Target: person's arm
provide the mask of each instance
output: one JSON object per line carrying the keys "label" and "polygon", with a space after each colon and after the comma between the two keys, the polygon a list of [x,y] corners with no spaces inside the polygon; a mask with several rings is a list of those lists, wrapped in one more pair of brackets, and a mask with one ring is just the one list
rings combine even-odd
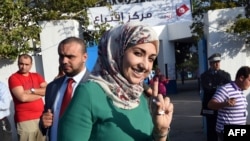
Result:
{"label": "person's arm", "polygon": [[[12,75],[9,79],[9,87],[11,94],[12,92],[13,97],[14,97],[18,100],[22,102],[29,102],[40,99],[41,97],[42,99],[42,96],[34,94],[30,91],[32,90],[30,89],[25,90],[22,85],[20,81],[20,80],[15,77],[12,77]],[[43,87],[47,85],[45,81],[45,84],[44,81],[43,81],[40,86],[44,86]],[[45,91],[45,88],[41,88],[44,89]],[[35,90],[36,92],[36,89]]]}
{"label": "person's arm", "polygon": [[55,98],[51,96],[58,94],[57,93],[53,93],[54,91],[52,89],[54,85],[53,81],[51,84],[50,82],[50,84],[46,86],[45,96],[44,98],[45,102],[43,114],[40,117],[39,123],[39,127],[43,135],[46,135],[50,126],[52,126],[53,122],[53,114],[51,108],[52,110],[52,106],[54,102]]}
{"label": "person's arm", "polygon": [[169,83],[169,79],[167,77],[164,82],[166,83],[164,84],[168,84]]}
{"label": "person's arm", "polygon": [[150,102],[152,102],[150,105],[152,110],[151,112],[153,120],[154,125],[154,129],[152,134],[154,139],[154,141],[166,141],[167,138],[169,133],[170,127],[171,121],[172,123],[173,110],[174,108],[172,103],[171,102],[169,97],[162,98],[164,97],[160,94],[158,94],[158,79],[156,79],[153,84],[153,97]]}
{"label": "person's arm", "polygon": [[39,82],[39,87],[34,88],[34,90],[33,94],[43,96],[45,96],[46,86],[47,88],[47,83],[42,76],[38,73],[33,73],[34,77],[36,77],[38,82]]}
{"label": "person's arm", "polygon": [[215,110],[218,110],[225,107],[230,107],[235,105],[236,100],[234,99],[233,98],[223,102],[218,102],[216,99],[212,98],[208,103],[208,108]]}
{"label": "person's arm", "polygon": [[34,88],[34,93],[31,94],[33,94],[41,96],[44,96],[45,94],[45,92],[47,84],[46,82],[43,82],[40,84],[40,88]]}
{"label": "person's arm", "polygon": [[226,86],[223,86],[218,89],[217,90],[213,96],[209,101],[207,105],[208,107],[209,108],[214,110],[218,110],[225,107],[234,106],[236,102],[236,99],[234,98],[230,98],[228,97],[228,93],[226,89]]}
{"label": "person's arm", "polygon": [[[162,95],[158,95],[157,98],[158,98],[158,102],[155,103],[158,107],[155,112],[152,112],[152,116],[154,125],[153,133],[152,133],[154,140],[155,141],[166,141],[167,138],[169,134],[170,129],[170,125],[172,121],[173,111],[173,105],[170,101],[170,98],[166,97],[165,96],[164,100]],[[163,112],[165,113],[160,113]],[[162,110],[163,109],[165,110]]]}
{"label": "person's arm", "polygon": [[41,98],[44,96],[36,95],[31,93],[31,90],[24,90],[22,86],[19,86],[15,87],[10,90],[15,98],[20,101],[23,102],[30,102]]}
{"label": "person's arm", "polygon": [[4,83],[0,82],[0,111],[5,111],[9,109],[10,108],[11,96],[8,88]]}

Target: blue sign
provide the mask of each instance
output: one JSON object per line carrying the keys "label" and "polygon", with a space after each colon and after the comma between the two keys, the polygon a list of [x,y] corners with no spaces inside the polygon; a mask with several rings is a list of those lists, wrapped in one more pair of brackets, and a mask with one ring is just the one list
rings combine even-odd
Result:
{"label": "blue sign", "polygon": [[87,48],[88,58],[86,64],[87,69],[90,71],[92,71],[97,60],[98,55],[97,51],[98,53],[98,47],[95,43],[93,46],[88,46]]}

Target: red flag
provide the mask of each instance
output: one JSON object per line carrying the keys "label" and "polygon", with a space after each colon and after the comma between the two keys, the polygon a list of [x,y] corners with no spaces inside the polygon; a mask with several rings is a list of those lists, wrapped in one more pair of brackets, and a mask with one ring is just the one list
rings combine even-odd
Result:
{"label": "red flag", "polygon": [[177,16],[181,16],[186,13],[189,9],[186,4],[181,5],[178,9],[177,7],[176,12]]}

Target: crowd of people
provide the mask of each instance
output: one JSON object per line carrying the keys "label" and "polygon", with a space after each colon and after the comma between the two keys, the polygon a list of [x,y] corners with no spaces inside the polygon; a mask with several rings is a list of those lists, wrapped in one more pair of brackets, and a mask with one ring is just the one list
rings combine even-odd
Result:
{"label": "crowd of people", "polygon": [[[148,25],[138,22],[130,22],[111,28],[104,33],[99,41],[98,48],[98,58],[93,70],[90,72],[85,65],[88,58],[85,42],[81,39],[76,37],[69,37],[61,41],[58,46],[59,63],[58,74],[53,81],[47,83],[43,77],[38,73],[30,71],[32,66],[32,57],[27,54],[21,54],[18,58],[18,70],[9,77],[7,85],[0,83],[0,137],[5,141],[12,141],[11,137],[12,135],[10,123],[8,119],[11,99],[13,98],[15,114],[14,119],[19,141],[98,141],[102,140],[115,141],[119,140],[124,141],[144,141],[148,140],[155,141],[164,141],[169,140],[169,134],[173,113],[174,107],[170,99],[167,94],[168,77],[161,73],[159,68],[155,68],[155,75],[146,85],[145,80],[151,72],[153,68],[153,64],[156,59],[159,52],[159,39],[155,31]],[[250,67],[244,65],[237,71],[235,80],[232,81],[229,73],[220,68],[221,55],[218,52],[208,58],[210,68],[200,76],[201,87],[204,92],[202,100],[202,106],[201,113],[206,119],[206,123],[207,141],[223,141],[223,135],[224,125],[236,124],[241,125],[246,124],[247,110],[247,101],[242,92],[250,87]],[[229,113],[232,117],[227,120]]]}
{"label": "crowd of people", "polygon": [[220,68],[221,57],[221,53],[216,53],[211,55],[208,59],[209,63],[209,69],[201,74],[200,78],[201,86],[203,91],[201,115],[205,117],[206,137],[207,141],[224,141],[224,125],[247,125],[247,101],[246,97],[242,92],[250,87],[250,66],[244,66],[240,67],[236,73],[235,81],[232,81],[229,73],[224,70]]}
{"label": "crowd of people", "polygon": [[[18,58],[18,66],[19,70],[10,76],[8,82],[9,88],[1,89],[1,99],[4,99],[6,113],[4,115],[0,111],[1,121],[6,126],[3,133],[1,129],[0,135],[3,135],[5,141],[11,140],[11,131],[9,122],[7,117],[9,113],[8,109],[12,95],[15,109],[15,124],[19,141],[28,141],[87,140],[151,140],[166,141],[169,133],[173,112],[173,105],[168,97],[164,96],[166,90],[159,94],[158,89],[160,85],[159,80],[165,81],[160,77],[154,80],[150,85],[151,92],[149,96],[144,95],[143,81],[151,71],[153,67],[153,63],[157,56],[159,51],[159,40],[155,32],[150,26],[140,23],[133,23],[131,22],[112,28],[105,33],[100,40],[98,51],[99,55],[94,70],[90,73],[85,64],[88,57],[85,44],[82,39],[75,37],[69,37],[61,41],[58,46],[59,64],[59,72],[53,81],[47,84],[43,77],[38,73],[30,71],[32,66],[32,57],[27,54],[21,54]],[[113,134],[108,134],[112,131]]]}

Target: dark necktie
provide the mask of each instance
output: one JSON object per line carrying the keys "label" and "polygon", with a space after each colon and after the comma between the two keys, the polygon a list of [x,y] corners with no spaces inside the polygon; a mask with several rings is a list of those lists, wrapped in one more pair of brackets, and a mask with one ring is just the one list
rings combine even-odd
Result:
{"label": "dark necktie", "polygon": [[60,116],[61,117],[64,112],[66,108],[70,102],[72,95],[73,89],[72,85],[74,81],[72,78],[69,78],[67,81],[67,87],[64,94],[63,100],[61,105]]}

